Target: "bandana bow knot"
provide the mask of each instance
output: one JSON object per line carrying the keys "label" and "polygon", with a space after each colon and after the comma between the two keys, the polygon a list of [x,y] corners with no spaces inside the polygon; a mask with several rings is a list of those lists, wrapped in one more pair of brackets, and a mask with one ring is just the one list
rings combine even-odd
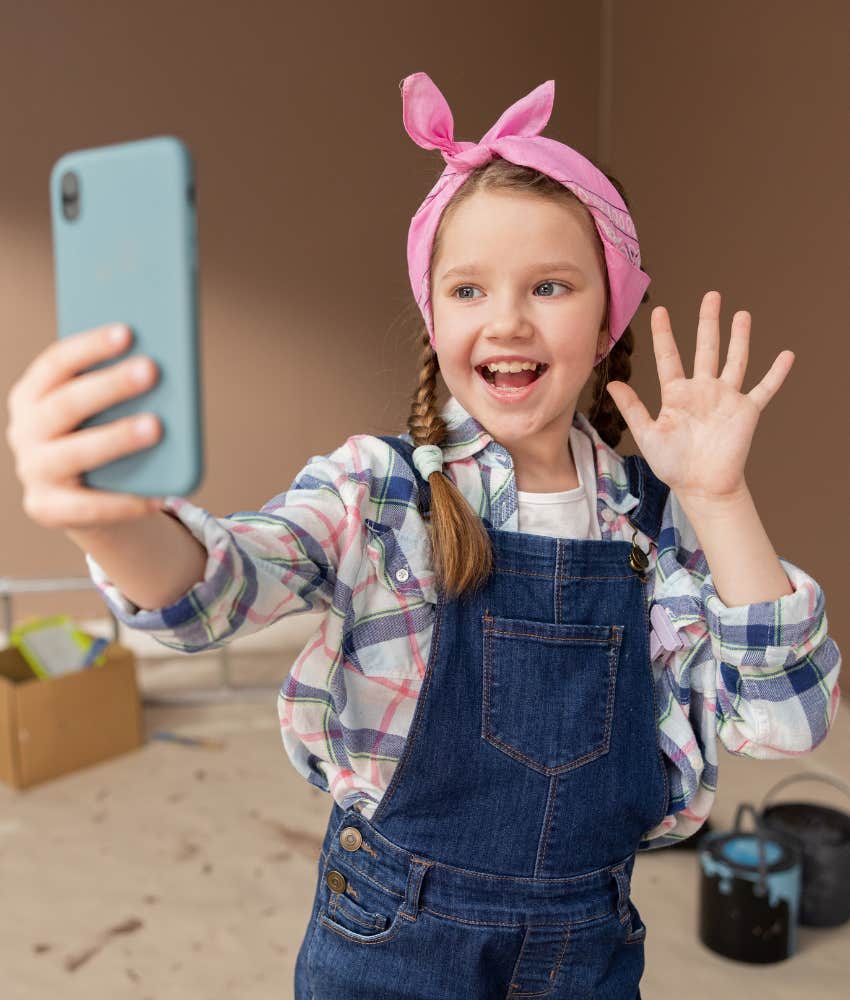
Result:
{"label": "bandana bow knot", "polygon": [[501,155],[510,147],[498,141],[505,137],[518,138],[537,136],[548,123],[554,100],[554,81],[547,81],[509,107],[477,143],[454,140],[454,125],[452,113],[443,95],[426,74],[420,73],[401,81],[403,100],[403,121],[406,131],[417,144],[426,149],[439,148],[446,163],[460,172],[469,171],[487,162],[495,155]]}

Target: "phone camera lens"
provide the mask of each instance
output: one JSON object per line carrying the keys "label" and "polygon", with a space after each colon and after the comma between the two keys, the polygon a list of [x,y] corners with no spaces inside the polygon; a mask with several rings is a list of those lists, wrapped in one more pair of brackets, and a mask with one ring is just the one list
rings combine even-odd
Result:
{"label": "phone camera lens", "polygon": [[68,171],[62,175],[60,186],[61,187],[62,209],[64,217],[69,220],[74,220],[79,216],[80,210],[80,187],[78,175],[72,171]]}

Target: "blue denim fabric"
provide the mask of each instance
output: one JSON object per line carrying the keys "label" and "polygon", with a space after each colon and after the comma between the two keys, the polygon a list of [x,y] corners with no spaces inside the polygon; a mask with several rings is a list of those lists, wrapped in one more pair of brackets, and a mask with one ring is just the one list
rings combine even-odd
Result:
{"label": "blue denim fabric", "polygon": [[[312,915],[297,957],[295,1000],[508,1000],[524,997],[578,1000],[639,1000],[646,928],[630,896],[631,876],[640,837],[666,816],[669,788],[658,741],[644,577],[629,565],[630,542],[567,539],[499,530],[485,522],[493,548],[494,572],[480,592],[450,601],[439,591],[431,653],[404,753],[386,792],[371,818],[334,803],[322,848]],[[630,491],[641,500],[632,521],[655,539],[667,490],[639,456],[628,456]],[[420,478],[420,501],[426,514],[430,490]]]}

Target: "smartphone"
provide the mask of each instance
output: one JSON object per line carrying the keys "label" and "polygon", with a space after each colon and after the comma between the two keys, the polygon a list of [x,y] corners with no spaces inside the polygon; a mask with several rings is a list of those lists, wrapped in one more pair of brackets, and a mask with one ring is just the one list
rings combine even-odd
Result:
{"label": "smartphone", "polygon": [[58,337],[62,338],[109,323],[125,323],[133,332],[133,342],[125,353],[89,367],[86,372],[142,354],[157,363],[158,379],[152,388],[85,419],[75,430],[103,424],[137,413],[152,411],[163,425],[157,443],[83,473],[82,481],[87,487],[146,496],[185,495],[197,489],[203,474],[201,375],[200,367],[196,204],[194,167],[189,148],[175,136],[157,136],[136,141],[67,152],[54,163],[50,176],[50,199]]}

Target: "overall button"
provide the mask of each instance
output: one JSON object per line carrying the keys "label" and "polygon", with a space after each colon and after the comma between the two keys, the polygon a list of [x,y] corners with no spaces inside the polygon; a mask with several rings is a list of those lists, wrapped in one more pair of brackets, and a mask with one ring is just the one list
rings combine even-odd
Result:
{"label": "overall button", "polygon": [[647,569],[649,561],[648,556],[639,546],[636,540],[638,531],[636,527],[632,539],[632,548],[629,557],[629,563],[631,568],[638,573],[642,573]]}
{"label": "overall button", "polygon": [[342,847],[346,850],[352,852],[358,850],[362,843],[362,836],[359,830],[355,827],[347,827],[342,830],[339,838]]}
{"label": "overall button", "polygon": [[330,889],[334,892],[340,893],[344,891],[347,885],[345,877],[339,872],[335,870],[330,870],[326,876],[326,883]]}

